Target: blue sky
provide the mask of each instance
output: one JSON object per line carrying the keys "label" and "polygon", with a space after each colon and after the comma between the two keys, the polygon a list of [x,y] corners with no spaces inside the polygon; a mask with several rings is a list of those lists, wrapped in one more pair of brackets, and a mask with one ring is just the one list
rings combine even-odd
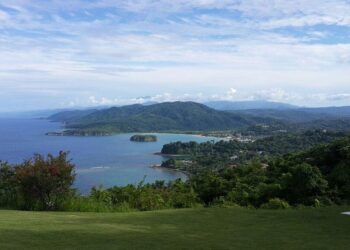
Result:
{"label": "blue sky", "polygon": [[187,0],[160,1],[146,0],[102,0],[98,1],[24,0],[0,0],[0,111],[6,111],[136,103],[151,101],[191,100],[196,101],[219,100],[251,100],[262,99],[311,106],[350,105],[350,1],[346,0]]}

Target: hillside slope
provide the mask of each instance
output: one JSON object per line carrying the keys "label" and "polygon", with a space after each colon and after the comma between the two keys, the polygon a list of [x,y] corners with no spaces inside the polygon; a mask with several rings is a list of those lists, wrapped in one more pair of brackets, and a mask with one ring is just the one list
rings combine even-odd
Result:
{"label": "hillside slope", "polygon": [[277,102],[276,102],[261,100],[257,100],[255,101],[214,101],[203,103],[209,107],[219,110],[227,111],[238,110],[263,109],[284,110],[295,109],[299,107],[290,104]]}
{"label": "hillside slope", "polygon": [[248,110],[230,111],[230,112],[237,115],[246,115],[262,119],[270,119],[279,121],[284,124],[288,127],[293,131],[304,131],[311,130],[324,129],[333,131],[348,132],[350,131],[350,107],[343,107],[335,110],[325,108],[303,109],[278,110],[266,109],[257,110],[257,109],[252,110]]}
{"label": "hillside slope", "polygon": [[102,130],[112,132],[123,132],[176,131],[187,131],[222,130],[246,128],[261,123],[274,123],[274,119],[254,117],[247,115],[234,114],[227,112],[215,110],[204,105],[192,102],[169,102],[145,106],[141,105],[133,105],[121,107],[116,107],[92,112],[85,115],[81,113],[60,114],[50,117],[50,119],[61,117],[59,120],[67,123],[67,128],[81,130]]}

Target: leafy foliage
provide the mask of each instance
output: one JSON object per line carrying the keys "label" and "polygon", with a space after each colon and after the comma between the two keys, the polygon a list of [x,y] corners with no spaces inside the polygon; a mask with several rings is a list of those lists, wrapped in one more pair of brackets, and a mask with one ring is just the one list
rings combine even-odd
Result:
{"label": "leafy foliage", "polygon": [[269,209],[286,209],[290,207],[289,203],[278,198],[274,198],[267,201],[269,202],[264,204],[260,207],[262,208]]}
{"label": "leafy foliage", "polygon": [[109,207],[118,207],[123,204],[128,204],[128,207],[134,209],[142,211],[169,208],[187,208],[196,206],[199,202],[197,195],[189,184],[190,183],[185,183],[180,180],[171,183],[165,184],[164,181],[158,181],[153,184],[148,184],[144,185],[141,182],[138,186],[128,185],[124,187],[114,187],[109,189],[97,188],[92,189],[90,196],[95,202],[102,203]]}
{"label": "leafy foliage", "polygon": [[2,162],[0,162],[0,207],[8,207],[15,206],[17,198],[15,178],[14,179],[15,173],[15,169],[11,166],[6,163]]}
{"label": "leafy foliage", "polygon": [[[67,158],[67,153],[61,152],[56,158],[49,154],[47,158],[38,155],[18,166],[10,166],[5,163],[0,163],[0,206],[4,207],[37,210],[58,210],[103,212],[122,211],[143,211],[170,208],[185,208],[201,206],[232,206],[236,205],[249,207],[278,209],[301,205],[318,207],[324,205],[350,203],[350,136],[328,144],[323,144],[302,152],[282,156],[257,159],[234,165],[226,161],[216,162],[218,155],[214,154],[209,154],[206,161],[217,167],[209,168],[204,168],[192,174],[186,182],[179,180],[168,183],[161,181],[150,184],[129,185],[122,187],[117,186],[106,189],[100,187],[92,189],[89,197],[77,195],[73,193],[71,186],[74,180],[74,167]],[[177,161],[172,161],[174,169]]]}
{"label": "leafy foliage", "polygon": [[90,113],[84,113],[68,112],[55,114],[50,119],[66,122],[69,129],[74,130],[70,132],[68,130],[66,134],[86,133],[97,134],[100,132],[110,133],[115,132],[141,132],[164,131],[203,131],[224,130],[244,128],[260,123],[271,123],[276,122],[271,119],[257,118],[246,115],[238,115],[227,112],[214,110],[204,105],[192,102],[162,103],[147,106],[139,105],[134,105],[119,107],[114,107],[109,109],[101,110]]}
{"label": "leafy foliage", "polygon": [[[174,142],[163,146],[161,153],[177,157],[164,162],[161,166],[165,167],[179,169],[193,173],[203,169],[215,169],[226,168],[230,165],[232,166],[243,163],[247,161],[259,158],[267,163],[267,158],[271,156],[281,156],[289,153],[293,153],[308,149],[316,145],[333,141],[337,138],[343,137],[344,133],[337,133],[319,130],[314,130],[301,133],[287,133],[265,137],[249,143],[233,140],[227,141],[196,143],[198,142]],[[181,164],[181,159],[191,159],[194,164]]]}
{"label": "leafy foliage", "polygon": [[31,159],[26,161],[22,164],[14,167],[2,164],[0,169],[1,177],[0,193],[3,198],[0,199],[3,203],[6,202],[8,206],[15,206],[21,208],[32,210],[55,210],[59,209],[64,200],[71,196],[73,191],[71,187],[74,181],[75,176],[74,171],[74,165],[67,160],[67,153],[61,151],[58,156],[55,157],[49,154],[46,159],[40,155],[36,155]]}

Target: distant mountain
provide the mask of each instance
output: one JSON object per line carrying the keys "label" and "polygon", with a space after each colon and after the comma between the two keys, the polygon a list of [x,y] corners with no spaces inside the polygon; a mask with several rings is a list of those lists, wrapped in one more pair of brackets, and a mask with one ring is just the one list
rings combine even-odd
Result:
{"label": "distant mountain", "polygon": [[350,132],[350,117],[342,117],[344,118],[330,119],[325,119],[325,118],[308,122],[298,124],[300,128],[302,128],[305,130],[323,129],[328,130],[340,132],[346,132],[346,133]]}
{"label": "distant mountain", "polygon": [[290,109],[286,110],[272,109],[250,109],[248,110],[237,110],[229,111],[232,113],[242,115],[248,115],[256,117],[264,118],[269,119],[275,119],[290,123],[299,123],[310,122],[314,120],[318,120],[323,118],[328,119],[332,119],[336,118],[330,115],[316,112],[315,113],[306,111],[301,109]]}
{"label": "distant mountain", "polygon": [[[86,114],[91,111],[94,111],[109,108],[106,106],[99,106],[95,108],[78,107],[73,110],[72,108],[63,108],[40,110],[23,111],[7,112],[0,112],[0,117],[3,118],[43,118],[52,117],[50,118],[52,121],[56,121],[63,120],[63,117],[67,116],[68,119],[68,116],[76,117],[75,116],[74,114]],[[59,116],[55,117],[57,113]]]}
{"label": "distant mountain", "polygon": [[327,120],[332,121],[339,119],[350,118],[350,107],[345,106],[343,107],[332,107],[310,108],[283,109],[258,109],[238,110],[234,110],[229,112],[242,115],[248,115],[256,117],[265,118],[275,119],[291,123],[304,123],[314,121],[318,123],[323,120]]}
{"label": "distant mountain", "polygon": [[126,132],[175,131],[204,131],[223,130],[245,128],[263,123],[274,123],[272,119],[268,119],[237,114],[216,110],[208,107],[202,104],[191,102],[169,102],[165,103],[155,104],[146,106],[142,105],[132,105],[120,107],[115,107],[107,109],[94,111],[76,111],[59,113],[50,117],[51,120],[66,122],[67,129],[86,131]]}
{"label": "distant mountain", "polygon": [[54,109],[50,110],[42,110],[24,111],[6,112],[4,112],[0,113],[0,118],[29,118],[31,119],[47,117],[52,115],[56,113],[66,111],[63,109]]}
{"label": "distant mountain", "polygon": [[223,110],[227,111],[238,110],[261,109],[275,109],[279,110],[292,109],[298,108],[299,107],[293,105],[284,103],[260,100],[258,101],[214,101],[203,103],[209,107],[219,110]]}
{"label": "distant mountain", "polygon": [[89,109],[85,110],[71,110],[59,112],[50,116],[49,115],[49,120],[54,121],[61,122],[65,122],[67,123],[72,122],[78,119],[97,111],[97,109]]}
{"label": "distant mountain", "polygon": [[[60,112],[49,117],[50,120],[55,121],[65,122],[67,128],[71,134],[94,134],[99,135],[120,132],[155,132],[178,131],[204,131],[227,130],[238,130],[245,129],[255,131],[260,124],[268,125],[269,131],[285,129],[291,130],[326,129],[340,131],[350,131],[350,107],[303,108],[299,108],[291,105],[265,102],[259,103],[274,106],[274,109],[256,109],[250,109],[223,111],[214,109],[202,104],[191,102],[169,102],[163,103],[144,105],[138,104],[112,108],[77,110]],[[249,107],[254,107],[251,102]],[[241,104],[240,108],[244,108]],[[258,104],[256,101],[254,105]]]}
{"label": "distant mountain", "polygon": [[300,108],[301,111],[304,111],[309,113],[320,114],[324,114],[340,118],[341,117],[350,117],[350,106],[342,106],[340,107],[326,107],[308,108]]}

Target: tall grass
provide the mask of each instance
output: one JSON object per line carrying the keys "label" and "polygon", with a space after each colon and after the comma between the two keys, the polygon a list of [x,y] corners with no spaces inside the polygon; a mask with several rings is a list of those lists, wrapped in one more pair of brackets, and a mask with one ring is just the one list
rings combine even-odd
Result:
{"label": "tall grass", "polygon": [[74,197],[65,202],[63,206],[63,210],[65,211],[76,212],[129,212],[136,211],[136,209],[132,208],[131,208],[129,204],[125,202],[115,205],[110,205],[103,202],[99,202],[89,197]]}

